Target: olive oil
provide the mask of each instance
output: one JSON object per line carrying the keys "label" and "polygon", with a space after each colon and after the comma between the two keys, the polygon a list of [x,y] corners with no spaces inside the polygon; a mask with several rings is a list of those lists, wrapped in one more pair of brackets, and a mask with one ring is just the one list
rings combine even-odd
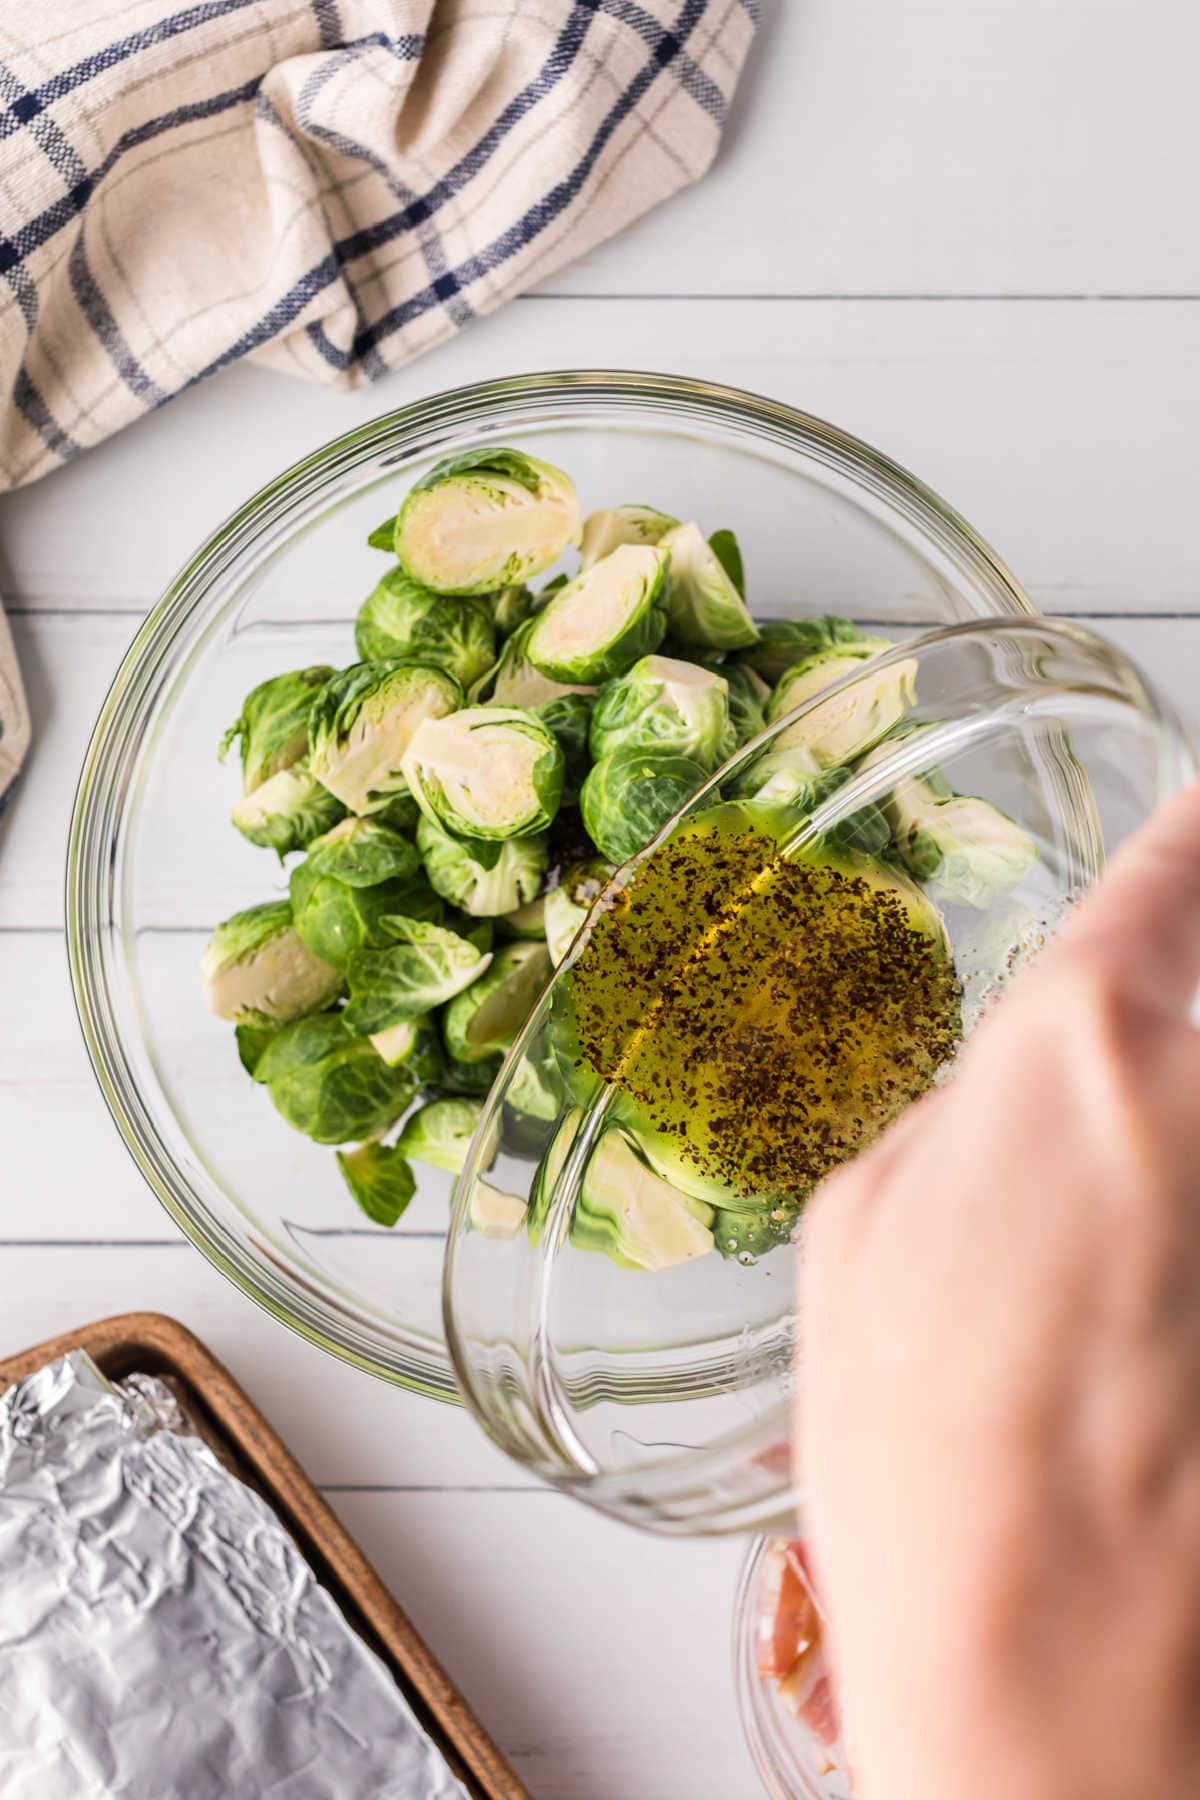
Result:
{"label": "olive oil", "polygon": [[573,1008],[583,1061],[622,1092],[618,1108],[671,1138],[684,1162],[734,1195],[797,1203],[831,1169],[863,1147],[929,1085],[956,1047],[961,1031],[960,992],[940,915],[904,874],[860,853],[827,845],[786,856],[773,836],[751,823],[745,808],[721,807],[697,818],[637,869],[624,888],[614,890],[571,974]]}

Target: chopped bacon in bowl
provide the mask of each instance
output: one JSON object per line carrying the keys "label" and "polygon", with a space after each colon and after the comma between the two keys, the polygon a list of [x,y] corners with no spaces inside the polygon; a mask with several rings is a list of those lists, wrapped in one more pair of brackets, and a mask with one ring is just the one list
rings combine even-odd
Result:
{"label": "chopped bacon in bowl", "polygon": [[840,1721],[832,1673],[826,1651],[822,1617],[815,1595],[802,1541],[778,1541],[769,1547],[763,1564],[756,1617],[756,1663],[760,1679],[774,1683],[781,1701],[808,1731],[824,1765],[822,1773],[846,1767],[840,1743]]}

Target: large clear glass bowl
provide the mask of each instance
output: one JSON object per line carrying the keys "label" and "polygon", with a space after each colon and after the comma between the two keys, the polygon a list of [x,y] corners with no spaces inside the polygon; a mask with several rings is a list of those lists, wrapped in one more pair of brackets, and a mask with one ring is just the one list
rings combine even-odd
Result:
{"label": "large clear glass bowl", "polygon": [[834,428],[768,399],[683,377],[570,371],[498,381],[438,395],[389,414],[308,456],[254,496],[198,549],[138,631],[102,709],[83,765],[70,841],[66,904],[72,978],[87,1045],[107,1104],[144,1177],[190,1239],[245,1292],[314,1342],[391,1381],[449,1400],[457,1395],[443,1335],[440,1287],[451,1178],[422,1168],[418,1196],[394,1232],[377,1229],[356,1216],[331,1155],[286,1128],[238,1066],[229,1030],[204,1012],[197,959],[215,920],[284,889],[268,853],[251,847],[228,824],[236,777],[215,764],[215,745],[251,685],[290,666],[351,660],[353,615],[383,567],[365,537],[433,460],[484,441],[512,443],[566,466],[588,507],[632,498],[739,533],[747,557],[750,604],[764,618],[836,611],[901,635],[987,615],[1029,616],[1031,605],[996,556],[947,505],[884,456]]}
{"label": "large clear glass bowl", "polygon": [[[953,1064],[954,1048],[1101,874],[1111,853],[1195,773],[1195,755],[1173,712],[1124,654],[1078,625],[1012,618],[967,622],[916,636],[850,670],[743,747],[607,885],[524,1026],[494,1084],[461,1179],[444,1274],[449,1345],[467,1402],[498,1444],[526,1467],[618,1517],[669,1533],[762,1529],[796,1520],[804,1499],[788,1454],[795,1376],[796,1208],[813,1184]],[[525,1228],[501,1239],[478,1181],[526,1205]],[[797,755],[855,771],[830,794],[795,776]],[[779,1224],[764,1251],[763,1220]]]}

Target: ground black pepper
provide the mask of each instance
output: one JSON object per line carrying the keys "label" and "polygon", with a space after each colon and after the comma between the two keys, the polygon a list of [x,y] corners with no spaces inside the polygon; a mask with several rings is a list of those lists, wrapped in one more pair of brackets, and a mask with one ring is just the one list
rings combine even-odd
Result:
{"label": "ground black pepper", "polygon": [[798,1201],[832,1168],[869,1142],[902,1108],[926,1089],[957,1046],[961,1030],[960,988],[935,909],[903,876],[867,859],[830,850],[783,857],[773,839],[732,817],[682,833],[659,850],[609,902],[570,977],[580,1044],[587,1062],[631,1097],[649,1125],[674,1137],[680,1154],[739,1196]]}

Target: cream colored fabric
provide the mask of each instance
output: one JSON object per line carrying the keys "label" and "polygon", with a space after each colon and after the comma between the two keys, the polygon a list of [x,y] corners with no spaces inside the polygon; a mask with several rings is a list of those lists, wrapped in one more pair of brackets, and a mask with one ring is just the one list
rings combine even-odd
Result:
{"label": "cream colored fabric", "polygon": [[409,360],[597,243],[701,174],[711,161],[753,27],[752,0],[156,0],[0,0],[0,368],[7,400],[0,423],[0,485],[11,487],[39,476],[220,367],[243,356],[316,380],[357,385]]}

